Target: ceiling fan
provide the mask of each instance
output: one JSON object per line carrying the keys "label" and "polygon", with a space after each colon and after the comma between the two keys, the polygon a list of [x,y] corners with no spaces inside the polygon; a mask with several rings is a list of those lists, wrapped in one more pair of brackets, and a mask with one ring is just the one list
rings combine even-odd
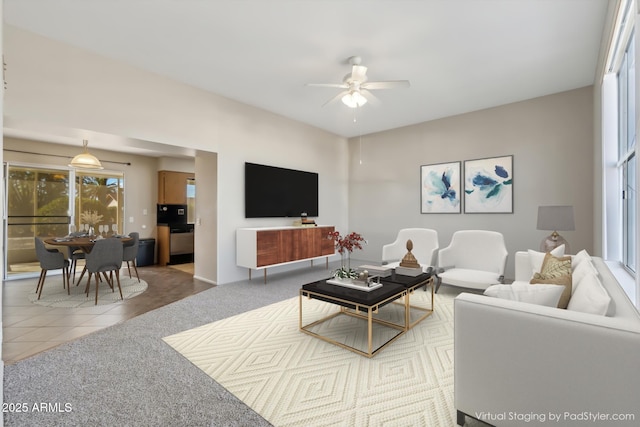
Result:
{"label": "ceiling fan", "polygon": [[307,86],[341,88],[346,89],[322,105],[324,106],[337,100],[341,99],[344,104],[351,108],[362,107],[369,100],[376,100],[375,96],[369,91],[374,90],[400,88],[406,88],[410,86],[410,82],[406,80],[374,81],[368,81],[366,73],[368,68],[361,65],[361,57],[357,56],[353,56],[349,58],[349,62],[352,66],[352,72],[344,76],[342,83],[308,83]]}

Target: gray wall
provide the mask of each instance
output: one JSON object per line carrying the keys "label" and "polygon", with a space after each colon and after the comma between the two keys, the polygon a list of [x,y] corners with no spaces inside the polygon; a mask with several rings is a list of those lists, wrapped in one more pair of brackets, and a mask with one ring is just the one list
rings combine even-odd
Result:
{"label": "gray wall", "polygon": [[[128,233],[134,231],[139,232],[141,238],[156,237],[157,169],[157,158],[101,150],[94,147],[89,140],[89,151],[103,162],[106,171],[123,172],[125,181],[125,215],[124,232]],[[75,146],[48,143],[24,139],[10,138],[4,136],[4,161],[26,163],[34,165],[48,165],[66,167],[71,158],[82,151],[81,141]],[[11,150],[25,151],[33,153],[50,154],[50,156],[16,152]],[[130,166],[116,163],[112,163],[106,160],[117,162],[131,162]],[[129,222],[132,217],[134,222]]]}
{"label": "gray wall", "polygon": [[[361,253],[354,254],[354,258],[380,261],[382,245],[393,241],[399,228],[416,227],[431,228],[438,231],[440,247],[447,246],[454,231],[465,229],[485,229],[498,231],[504,234],[509,253],[506,276],[513,277],[513,255],[517,250],[538,249],[541,240],[550,232],[536,230],[538,205],[574,205],[576,230],[560,233],[569,241],[573,253],[583,249],[594,253],[593,219],[594,183],[593,170],[593,90],[592,86],[517,103],[429,122],[349,140],[350,164],[349,199],[349,231],[358,231],[370,242]],[[514,214],[420,214],[420,165],[477,159],[505,155],[514,155]]]}
{"label": "gray wall", "polygon": [[[4,113],[5,125],[23,134],[46,133],[49,140],[55,141],[62,135],[81,134],[86,131],[184,148],[215,154],[217,159],[216,178],[219,185],[216,190],[216,240],[199,239],[196,250],[214,260],[215,269],[201,269],[196,257],[195,274],[206,280],[220,284],[229,283],[247,278],[247,269],[237,267],[235,257],[236,228],[291,225],[292,219],[273,218],[256,220],[244,218],[244,165],[246,161],[315,172],[320,174],[320,216],[315,220],[321,224],[334,225],[341,229],[347,225],[348,155],[346,139],[278,115],[219,96],[147,71],[4,24],[5,58],[11,58],[11,89],[5,92]],[[91,150],[110,147],[89,142]],[[197,192],[202,195],[203,188],[199,183]],[[305,267],[303,263],[290,268]]]}

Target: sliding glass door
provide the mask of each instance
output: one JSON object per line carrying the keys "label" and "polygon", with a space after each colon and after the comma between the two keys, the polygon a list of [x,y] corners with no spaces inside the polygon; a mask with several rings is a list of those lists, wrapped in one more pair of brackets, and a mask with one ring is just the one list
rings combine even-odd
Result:
{"label": "sliding glass door", "polygon": [[101,233],[104,237],[118,231],[122,233],[124,224],[124,180],[122,174],[117,174],[99,171],[85,171],[75,170],[75,200],[74,209],[75,213],[72,222],[77,230],[85,230],[89,227],[83,220],[83,214],[95,213],[101,219],[94,227],[96,233]]}
{"label": "sliding glass door", "polygon": [[40,272],[39,263],[36,256],[34,241],[35,236],[47,237],[67,235],[68,231],[70,204],[70,194],[69,190],[70,174],[69,169],[60,169],[8,164],[5,168],[6,195],[5,246],[5,278],[30,277]]}
{"label": "sliding glass door", "polygon": [[34,237],[48,237],[65,236],[71,231],[70,224],[77,230],[81,230],[88,226],[82,221],[83,213],[93,213],[100,219],[94,226],[96,233],[100,233],[105,237],[117,231],[122,232],[124,224],[124,176],[121,172],[85,171],[36,165],[14,164],[10,163],[5,165],[6,200],[5,237],[5,264],[4,279],[10,279],[37,276],[40,271],[39,263],[35,252]]}

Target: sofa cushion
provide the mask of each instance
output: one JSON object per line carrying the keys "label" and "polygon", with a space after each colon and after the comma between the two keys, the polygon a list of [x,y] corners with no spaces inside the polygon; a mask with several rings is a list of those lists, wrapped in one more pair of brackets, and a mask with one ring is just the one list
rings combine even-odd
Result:
{"label": "sofa cushion", "polygon": [[592,262],[591,261],[591,257],[587,252],[587,251],[583,249],[583,250],[579,251],[576,255],[572,256],[572,269],[575,269],[580,264],[584,261]]}
{"label": "sofa cushion", "polygon": [[[541,268],[545,258],[546,253],[533,250],[528,250],[531,267],[531,273],[530,277],[533,277],[533,274],[541,271]],[[560,257],[564,256],[565,245],[563,244],[549,252],[556,257]]]}
{"label": "sofa cushion", "polygon": [[552,307],[556,307],[564,290],[564,286],[549,284],[532,285],[520,282],[509,285],[495,285],[491,286],[484,291],[484,295],[504,299],[517,301],[546,306]]}
{"label": "sofa cushion", "polygon": [[592,274],[598,277],[599,273],[594,265],[591,260],[582,260],[574,269],[572,266],[572,284],[573,282],[572,290],[572,294],[574,294],[581,281],[583,277],[589,274]]}
{"label": "sofa cushion", "polygon": [[548,252],[545,257],[539,273],[535,273],[530,282],[532,284],[551,284],[564,286],[563,292],[558,304],[558,308],[566,308],[572,295],[571,256],[557,257]]}
{"label": "sofa cushion", "polygon": [[484,289],[491,285],[500,283],[499,274],[491,272],[468,269],[457,268],[453,268],[438,274],[443,283],[461,287]]}
{"label": "sofa cushion", "polygon": [[567,309],[569,310],[606,316],[611,301],[610,297],[602,285],[597,275],[593,274],[586,274],[579,282],[574,293],[569,302]]}

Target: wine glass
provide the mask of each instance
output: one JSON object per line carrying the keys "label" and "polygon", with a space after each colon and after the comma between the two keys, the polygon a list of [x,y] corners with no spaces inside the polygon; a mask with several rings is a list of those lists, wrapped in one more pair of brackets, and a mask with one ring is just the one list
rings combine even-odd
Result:
{"label": "wine glass", "polygon": [[114,236],[118,234],[118,230],[117,225],[115,222],[113,225],[112,223],[112,228],[113,234]]}
{"label": "wine glass", "polygon": [[100,235],[102,236],[104,232],[104,225],[100,224],[98,227]]}

